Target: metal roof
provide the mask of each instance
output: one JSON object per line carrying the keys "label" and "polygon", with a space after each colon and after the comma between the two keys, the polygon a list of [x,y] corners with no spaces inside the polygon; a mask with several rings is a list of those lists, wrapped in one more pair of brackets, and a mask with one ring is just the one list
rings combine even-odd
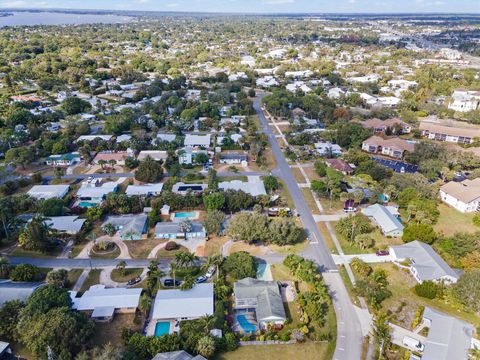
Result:
{"label": "metal roof", "polygon": [[[183,233],[183,232],[180,227],[180,223],[178,222],[160,222],[156,224],[155,229],[155,234],[161,233],[164,234],[176,234]],[[190,222],[191,224],[192,229],[190,233],[198,232],[202,232],[206,229],[204,229],[204,225],[200,222]]]}
{"label": "metal roof", "polygon": [[[94,285],[79,298],[72,298],[73,304],[72,308],[78,310],[94,310],[103,307],[112,307],[116,309],[127,308],[134,308],[138,306],[139,301],[142,290],[141,288],[107,288],[103,285]],[[99,309],[98,311],[104,311]]]}
{"label": "metal roof", "polygon": [[427,307],[426,307],[422,318],[430,322],[429,330],[425,347],[422,357],[423,360],[448,360],[452,359],[459,360],[468,359],[468,353],[471,345],[471,341],[474,331],[474,327],[468,323]]}
{"label": "metal roof", "polygon": [[397,259],[409,259],[414,263],[410,265],[417,270],[418,277],[421,281],[436,280],[445,276],[449,276],[455,279],[459,278],[458,274],[435,252],[431,246],[419,241],[413,241],[403,245],[391,246],[391,248]]}
{"label": "metal roof", "polygon": [[22,282],[15,282],[8,280],[0,280],[0,306],[4,304],[5,302],[15,300],[19,300],[25,302],[28,298],[37,288],[44,283]]}
{"label": "metal roof", "polygon": [[182,350],[179,351],[167,352],[158,354],[151,360],[206,360],[203,356],[199,355],[195,356],[195,357]]}
{"label": "metal roof", "polygon": [[44,199],[46,200],[52,198],[63,198],[69,190],[69,185],[35,185],[26,193],[30,196],[39,199]]}
{"label": "metal roof", "polygon": [[113,316],[115,311],[115,307],[111,306],[101,306],[95,308],[91,315],[92,318],[98,318],[111,317]]}
{"label": "metal roof", "polygon": [[260,177],[252,176],[248,176],[248,182],[244,182],[239,180],[235,180],[223,182],[218,183],[218,188],[225,191],[230,190],[242,191],[249,194],[253,196],[266,195],[266,190],[263,182]]}
{"label": "metal roof", "polygon": [[195,318],[207,315],[212,315],[214,310],[214,306],[213,283],[205,283],[201,284],[197,284],[191,289],[182,291],[178,289],[168,290],[158,290],[154,303],[152,319],[165,319],[188,318]]}
{"label": "metal roof", "polygon": [[143,234],[147,220],[148,216],[142,213],[143,214],[129,214],[125,215],[109,216],[102,225],[102,227],[107,224],[111,224],[117,229],[119,229],[121,235],[124,235],[130,232],[137,234]]}
{"label": "metal roof", "polygon": [[77,216],[54,216],[48,217],[45,221],[46,225],[58,231],[64,231],[74,233],[78,233],[81,229],[86,220],[87,219],[81,219]]}
{"label": "metal roof", "polygon": [[163,183],[156,183],[158,184],[153,184],[133,185],[129,185],[126,190],[126,195],[132,196],[135,195],[147,195],[155,193],[159,193],[161,192],[163,187]]}
{"label": "metal roof", "polygon": [[394,231],[403,231],[403,226],[395,215],[399,212],[395,208],[391,207],[387,207],[379,204],[375,204],[363,209],[362,208],[362,213],[369,217],[372,217],[385,234]]}

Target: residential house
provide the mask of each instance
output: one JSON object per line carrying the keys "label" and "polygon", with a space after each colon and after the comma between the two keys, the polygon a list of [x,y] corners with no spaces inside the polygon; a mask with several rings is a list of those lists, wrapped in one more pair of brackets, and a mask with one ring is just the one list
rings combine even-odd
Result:
{"label": "residential house", "polygon": [[362,213],[374,221],[381,230],[384,235],[387,236],[398,237],[403,235],[403,226],[399,219],[399,215],[398,208],[393,206],[386,206],[378,204],[374,204],[362,209]]}
{"label": "residential house", "polygon": [[253,196],[267,195],[267,193],[263,182],[259,176],[248,176],[248,181],[244,182],[239,180],[226,181],[218,183],[218,189],[225,191],[229,190],[242,191],[249,194]]}
{"label": "residential house", "polygon": [[171,143],[172,142],[176,140],[176,135],[174,134],[157,134],[157,142],[161,142],[163,141]]}
{"label": "residential house", "polygon": [[102,203],[103,201],[109,193],[116,192],[118,188],[118,182],[109,182],[101,183],[101,179],[93,178],[89,178],[81,184],[81,186],[77,192],[78,206],[83,207],[87,207],[96,206]]}
{"label": "residential house", "polygon": [[0,308],[5,303],[9,301],[15,300],[19,300],[25,302],[33,293],[36,289],[40,287],[44,283],[36,282],[12,282],[14,281],[0,279]]}
{"label": "residential house", "polygon": [[7,360],[12,359],[12,360],[17,358],[12,354],[12,350],[9,343],[8,342],[0,341],[0,360]]}
{"label": "residential house", "polygon": [[141,161],[145,160],[146,157],[151,157],[153,160],[158,161],[164,161],[168,158],[168,154],[167,151],[153,150],[143,150],[145,151],[140,151],[139,156],[138,154],[137,160]]}
{"label": "residential house", "polygon": [[178,350],[180,351],[167,352],[163,353],[159,353],[151,360],[207,360],[207,359],[200,355],[193,356],[183,350]]}
{"label": "residential house", "polygon": [[52,155],[48,157],[47,157],[45,162],[47,165],[58,166],[71,166],[81,161],[81,157],[79,153],[77,152],[72,152],[74,153],[70,153],[58,155]]}
{"label": "residential house", "polygon": [[428,122],[421,122],[419,128],[421,131],[423,136],[427,137],[432,140],[450,142],[464,144],[472,144],[475,138],[480,138],[480,129],[471,127],[470,128],[464,127],[449,126],[439,125]]}
{"label": "residential house", "polygon": [[196,156],[199,154],[206,154],[208,157],[208,152],[207,150],[197,149],[189,147],[185,147],[185,148],[178,150],[177,152],[179,163],[180,164],[184,165],[188,165],[195,164],[196,162]]}
{"label": "residential house", "polygon": [[68,185],[34,185],[26,194],[38,200],[47,200],[53,198],[57,198],[61,199],[61,198],[65,197],[69,190],[70,186]]}
{"label": "residential house", "polygon": [[422,354],[422,360],[448,360],[452,359],[459,360],[466,360],[470,358],[469,353],[475,331],[474,327],[468,323],[436,310],[429,307],[425,307],[422,317],[422,323],[419,325],[428,327],[427,341],[424,344],[424,350]]}
{"label": "residential house", "polygon": [[217,136],[216,142],[217,146],[222,146],[223,144],[223,140],[226,139],[230,139],[234,142],[232,143],[238,144],[240,140],[243,136],[240,134],[229,134],[231,135],[221,136]]}
{"label": "residential house", "polygon": [[327,94],[328,98],[333,99],[339,99],[345,95],[345,91],[340,88],[336,87],[329,89],[329,90]]}
{"label": "residential house", "polygon": [[460,276],[435,252],[431,246],[422,242],[416,240],[405,244],[396,246],[390,246],[389,252],[392,257],[394,262],[400,264],[406,261],[411,261],[408,266],[410,271],[416,280],[420,283],[424,281],[429,281],[451,283],[456,283]]}
{"label": "residential house", "polygon": [[350,83],[376,83],[380,78],[380,76],[376,74],[368,74],[370,75],[354,77],[347,78],[347,81]]}
{"label": "residential house", "polygon": [[44,222],[50,228],[59,232],[68,234],[73,235],[77,234],[81,229],[86,220],[73,215],[74,216],[51,216],[46,218]]}
{"label": "residential house", "polygon": [[211,136],[210,134],[202,135],[198,135],[188,134],[185,136],[184,145],[186,147],[200,147],[209,148],[211,143]]}
{"label": "residential house", "polygon": [[320,156],[330,157],[334,157],[339,156],[342,154],[342,150],[340,146],[337,144],[333,144],[330,142],[319,142],[314,144],[314,146],[317,152]]}
{"label": "residential house", "polygon": [[152,317],[152,321],[157,322],[162,322],[169,321],[174,322],[178,320],[194,320],[206,315],[213,315],[214,311],[214,287],[213,283],[196,284],[193,288],[186,290],[174,289],[166,290],[162,289],[158,290],[153,306]]}
{"label": "residential house", "polygon": [[237,164],[241,164],[246,166],[248,161],[248,157],[246,154],[238,153],[223,153],[225,154],[220,154],[219,161],[222,164],[227,164],[232,165]]}
{"label": "residential house", "polygon": [[155,237],[158,239],[179,239],[202,238],[206,238],[207,234],[204,225],[200,222],[190,222],[191,226],[190,230],[184,231],[180,222],[160,222],[156,224],[155,229]]}
{"label": "residential house", "polygon": [[129,157],[133,157],[131,152],[114,152],[106,151],[104,152],[99,152],[95,157],[92,162],[96,165],[100,165],[104,162],[106,164],[110,164],[111,162],[115,162],[115,165],[119,165],[121,166],[125,165],[125,159]]}
{"label": "residential house", "polygon": [[327,166],[336,170],[340,172],[345,175],[349,175],[353,174],[354,170],[348,163],[341,159],[325,159],[324,161]]}
{"label": "residential house", "polygon": [[400,133],[406,134],[411,132],[412,128],[410,125],[404,122],[398,118],[392,118],[385,120],[383,120],[376,118],[372,119],[366,120],[360,123],[364,128],[371,129],[376,133],[385,133],[389,128],[395,133],[395,129],[400,129]]}
{"label": "residential house", "polygon": [[472,180],[467,179],[461,182],[456,182],[452,181],[447,183],[440,187],[440,197],[442,201],[463,213],[474,212],[480,210],[480,178]]}
{"label": "residential house", "polygon": [[[268,325],[283,326],[286,320],[286,315],[282,298],[278,282],[274,281],[266,281],[249,278],[245,278],[234,283],[234,311],[238,314],[254,312],[256,321],[258,325],[261,329],[266,329]],[[242,325],[238,323],[234,325],[234,331],[239,332],[245,332],[245,329],[242,329]]]}
{"label": "residential house", "polygon": [[375,135],[365,140],[362,144],[362,150],[370,153],[386,155],[387,156],[399,159],[402,159],[406,151],[407,152],[414,152],[414,143],[400,138],[395,138],[385,139]]}
{"label": "residential house", "polygon": [[256,85],[259,87],[268,88],[276,86],[280,85],[279,84],[279,83],[275,77],[271,76],[267,76],[259,78],[256,81]]}
{"label": "residential house", "polygon": [[209,186],[206,184],[200,184],[202,183],[194,184],[186,184],[182,182],[178,182],[172,186],[172,192],[182,195],[186,195],[189,191],[195,194],[200,194]]}
{"label": "residential house", "polygon": [[147,197],[160,195],[161,192],[163,188],[163,183],[155,183],[157,184],[152,184],[132,185],[128,185],[126,189],[126,195],[131,196],[138,196]]}
{"label": "residential house", "polygon": [[122,240],[140,240],[144,238],[147,233],[147,214],[128,214],[124,215],[108,216],[102,225],[102,229],[106,224],[111,224],[119,234]]}
{"label": "residential house", "polygon": [[452,95],[452,101],[449,103],[448,108],[458,112],[465,112],[474,111],[480,109],[480,91],[459,90],[455,90]]}
{"label": "residential house", "polygon": [[109,141],[112,139],[113,135],[82,135],[74,142],[78,142],[83,141],[90,142],[96,140],[100,140]]}
{"label": "residential house", "polygon": [[71,291],[70,294],[72,301],[72,309],[80,311],[91,311],[91,317],[98,321],[108,321],[112,319],[115,313],[133,313],[137,310],[139,303],[141,294],[143,290],[140,288],[107,288],[103,285],[92,285],[81,297],[77,297],[77,291]]}
{"label": "residential house", "polygon": [[130,142],[132,136],[127,134],[123,134],[116,137],[116,140],[115,140],[117,144],[124,142]]}

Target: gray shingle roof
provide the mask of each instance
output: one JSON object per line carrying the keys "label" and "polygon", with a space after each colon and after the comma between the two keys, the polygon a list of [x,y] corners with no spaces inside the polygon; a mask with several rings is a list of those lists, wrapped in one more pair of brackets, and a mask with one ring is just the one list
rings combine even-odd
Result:
{"label": "gray shingle roof", "polygon": [[411,266],[417,270],[418,278],[423,281],[440,279],[445,276],[449,276],[458,279],[459,277],[457,273],[435,252],[431,246],[419,241],[413,241],[404,245],[394,246],[390,246],[398,259],[409,259],[414,262]]}
{"label": "gray shingle roof", "polygon": [[430,321],[429,331],[422,356],[422,360],[451,360],[449,359],[462,360],[468,358],[468,350],[470,347],[474,330],[473,326],[463,321],[426,307],[422,318]]}

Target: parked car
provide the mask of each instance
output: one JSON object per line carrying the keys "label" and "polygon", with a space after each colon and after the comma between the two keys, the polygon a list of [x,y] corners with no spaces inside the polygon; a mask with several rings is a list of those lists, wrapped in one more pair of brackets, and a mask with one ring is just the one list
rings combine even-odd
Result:
{"label": "parked car", "polygon": [[215,274],[216,268],[215,266],[210,266],[207,271],[205,275],[208,278],[210,278]]}
{"label": "parked car", "polygon": [[137,284],[142,280],[140,276],[130,279],[127,283],[127,286],[131,286]]}
{"label": "parked car", "polygon": [[182,283],[180,281],[175,279],[168,278],[164,280],[163,284],[165,287],[169,287],[178,286]]}
{"label": "parked car", "polygon": [[423,352],[424,348],[424,345],[419,341],[413,338],[406,336],[405,336],[402,341],[403,345],[407,346],[409,348],[417,350],[415,351]]}
{"label": "parked car", "polygon": [[207,281],[209,279],[205,276],[201,276],[197,278],[196,281],[197,284],[203,283]]}
{"label": "parked car", "polygon": [[387,250],[380,250],[376,252],[376,255],[379,256],[387,256],[389,255],[389,251]]}

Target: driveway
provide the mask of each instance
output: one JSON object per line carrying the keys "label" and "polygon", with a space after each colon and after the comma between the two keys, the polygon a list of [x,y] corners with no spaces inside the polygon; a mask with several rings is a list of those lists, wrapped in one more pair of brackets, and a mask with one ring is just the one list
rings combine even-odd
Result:
{"label": "driveway", "polygon": [[354,258],[358,258],[367,263],[376,263],[393,262],[394,260],[392,255],[382,256],[377,256],[377,255],[373,253],[374,254],[366,254],[336,255],[332,255],[332,256],[334,260],[337,265],[345,264],[345,262],[346,262],[350,263]]}
{"label": "driveway", "polygon": [[405,346],[403,343],[403,338],[406,336],[410,337],[419,341],[423,344],[425,344],[427,339],[423,336],[419,335],[412,331],[403,328],[399,326],[394,324],[389,324],[392,329],[392,342],[397,345],[404,348],[411,350],[415,350]]}

